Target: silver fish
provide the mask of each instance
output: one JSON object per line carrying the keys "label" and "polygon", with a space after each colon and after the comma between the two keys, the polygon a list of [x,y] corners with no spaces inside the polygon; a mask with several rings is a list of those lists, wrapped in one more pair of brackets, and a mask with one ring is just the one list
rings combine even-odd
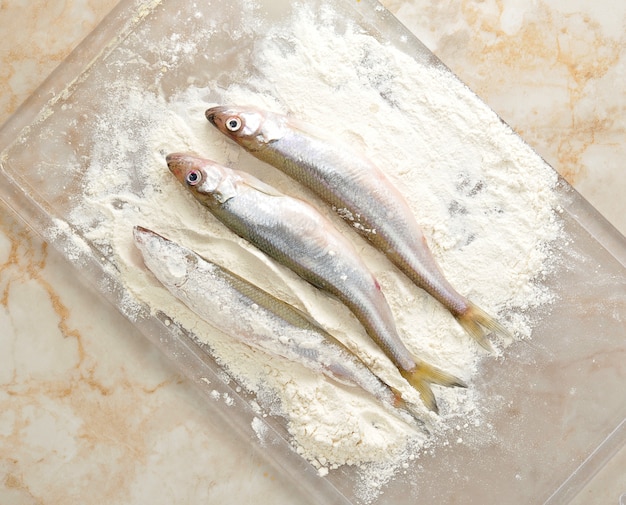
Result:
{"label": "silver fish", "polygon": [[391,310],[376,280],[349,241],[337,231],[331,222],[306,202],[280,193],[247,173],[234,170],[191,154],[174,153],[167,156],[168,167],[181,183],[227,227],[315,286],[335,296],[347,306],[361,323],[368,334],[394,363],[400,372],[419,392],[425,404],[432,410],[438,410],[429,382],[450,386],[465,386],[461,380],[415,358],[403,344],[397,331]]}
{"label": "silver fish", "polygon": [[226,269],[203,258],[193,251],[165,238],[151,230],[136,225],[134,229],[134,241],[142,255],[145,265],[170,292],[200,317],[218,329],[250,346],[271,354],[283,357],[349,386],[358,386],[380,401],[387,409],[405,421],[422,428],[423,424],[415,409],[401,397],[400,393],[379,379],[347,348],[303,313]]}
{"label": "silver fish", "polygon": [[385,255],[418,286],[422,288],[446,307],[468,333],[485,349],[493,350],[487,335],[493,332],[509,337],[508,331],[491,316],[456,291],[447,280],[433,257],[425,238],[407,202],[379,168],[371,162],[343,145],[335,144],[311,132],[314,128],[294,121],[285,116],[248,107],[231,107],[220,106],[207,109],[206,117],[220,131],[246,149],[257,158],[274,166],[306,186],[335,209],[347,221]]}

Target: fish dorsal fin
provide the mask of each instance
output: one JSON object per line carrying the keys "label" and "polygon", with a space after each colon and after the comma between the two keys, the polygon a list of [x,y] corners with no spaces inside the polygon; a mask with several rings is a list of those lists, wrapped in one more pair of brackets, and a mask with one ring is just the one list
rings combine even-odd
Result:
{"label": "fish dorsal fin", "polygon": [[291,116],[286,116],[286,124],[291,130],[295,130],[302,134],[313,137],[319,140],[330,141],[332,137],[330,135],[328,131],[324,130],[318,126],[307,122],[295,117]]}

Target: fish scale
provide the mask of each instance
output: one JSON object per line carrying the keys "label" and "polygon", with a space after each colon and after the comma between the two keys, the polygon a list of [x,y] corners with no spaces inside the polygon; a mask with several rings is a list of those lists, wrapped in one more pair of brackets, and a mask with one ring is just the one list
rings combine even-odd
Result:
{"label": "fish scale", "polygon": [[200,256],[195,252],[164,237],[151,230],[136,225],[133,233],[136,246],[140,250],[146,266],[169,291],[209,324],[253,347],[303,365],[316,372],[320,372],[341,383],[360,387],[376,398],[391,412],[416,427],[423,428],[420,412],[404,400],[401,395],[369,370],[364,363],[331,335],[300,311],[226,269]]}
{"label": "fish scale", "polygon": [[448,309],[466,331],[486,350],[493,349],[487,334],[494,332],[510,338],[509,332],[495,319],[454,289],[439,267],[416,220],[408,203],[378,167],[346,146],[316,136],[313,127],[296,122],[282,115],[247,107],[216,106],[206,110],[206,117],[216,128],[261,160],[273,165],[304,185],[337,210],[340,216],[369,241],[418,286],[422,288]]}
{"label": "fish scale", "polygon": [[437,408],[434,396],[428,383],[465,386],[461,380],[414,357],[403,343],[397,331],[392,312],[376,280],[349,241],[339,233],[328,219],[306,202],[280,193],[247,173],[234,170],[194,155],[181,153],[167,155],[168,167],[181,183],[228,228],[315,286],[338,298],[350,309],[369,335],[393,362],[400,372],[420,393],[426,405],[433,410]]}

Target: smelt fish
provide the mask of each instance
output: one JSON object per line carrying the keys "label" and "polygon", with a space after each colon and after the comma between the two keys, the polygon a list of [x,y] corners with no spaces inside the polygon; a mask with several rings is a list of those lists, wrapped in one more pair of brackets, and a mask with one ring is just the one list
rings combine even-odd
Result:
{"label": "smelt fish", "polygon": [[391,310],[376,280],[349,241],[338,232],[331,222],[306,202],[280,193],[247,173],[234,170],[191,154],[175,153],[167,156],[168,167],[181,183],[227,227],[312,284],[338,298],[348,307],[364,327],[368,334],[394,363],[401,373],[420,393],[425,404],[432,410],[436,410],[436,402],[429,383],[451,386],[464,386],[462,381],[413,357],[399,337]]}
{"label": "smelt fish", "polygon": [[343,384],[360,387],[376,398],[388,409],[406,422],[422,427],[417,414],[398,392],[380,380],[353,354],[343,345],[303,313],[231,272],[201,257],[193,251],[163,237],[148,229],[136,225],[134,229],[134,239],[147,267],[172,294],[203,319],[218,329],[250,346],[298,363],[316,372],[321,373]]}
{"label": "smelt fish", "polygon": [[206,117],[220,131],[246,149],[257,158],[274,166],[306,186],[335,209],[347,221],[385,255],[417,285],[425,290],[446,307],[468,333],[485,349],[493,350],[487,334],[495,332],[508,337],[508,331],[491,316],[456,291],[443,275],[406,200],[374,164],[345,146],[322,139],[311,133],[312,128],[293,121],[285,116],[248,107],[231,107],[219,106],[206,110]]}

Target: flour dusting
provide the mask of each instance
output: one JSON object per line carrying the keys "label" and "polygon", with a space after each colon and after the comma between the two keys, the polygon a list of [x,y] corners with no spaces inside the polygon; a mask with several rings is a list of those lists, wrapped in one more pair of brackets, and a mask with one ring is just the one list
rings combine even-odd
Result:
{"label": "flour dusting", "polygon": [[[214,79],[189,78],[187,85],[163,89],[172,72],[185,73],[195,53],[192,42],[224,36],[219,27],[209,26],[183,45],[175,32],[160,43],[160,85],[142,86],[133,78],[103,86],[102,106],[89,131],[93,144],[81,181],[82,197],[72,210],[68,221],[94,247],[129,291],[125,312],[131,317],[145,304],[155,313],[162,311],[208,346],[216,359],[240,386],[254,394],[265,411],[284,417],[295,450],[318,468],[321,476],[350,465],[358,470],[360,499],[372,502],[387,482],[438,444],[482,444],[489,440],[489,426],[483,422],[483,403],[472,385],[481,360],[507,360],[506,347],[512,342],[496,341],[499,356],[489,356],[478,347],[441,305],[415,286],[311,194],[274,169],[248,155],[209,125],[203,111],[216,104],[251,105],[287,114],[317,126],[322,134],[345,142],[372,159],[407,198],[444,273],[458,291],[498,318],[519,340],[532,337],[533,309],[550,303],[552,294],[541,282],[550,269],[549,246],[560,234],[554,172],[459,81],[439,67],[422,65],[391,45],[381,42],[327,8],[315,12],[305,8],[269,28],[256,22],[228,35],[246,44],[226,79],[221,73]],[[328,298],[224,228],[182,188],[165,166],[164,155],[176,151],[190,151],[235,168],[246,170],[284,192],[304,198],[318,206],[354,244],[379,281],[393,309],[400,335],[413,354],[467,381],[468,389],[434,387],[441,411],[439,417],[424,409],[423,416],[432,436],[426,437],[379,406],[373,399],[280,358],[265,355],[217,331],[176,300],[145,269],[133,244],[132,226],[141,225],[196,251],[314,316],[382,378],[411,401],[420,403],[416,392],[409,387],[344,306]],[[132,38],[110,57],[114,65],[136,60]],[[262,441],[266,432],[261,416],[252,425]],[[472,427],[485,436],[464,438],[464,432]]]}

